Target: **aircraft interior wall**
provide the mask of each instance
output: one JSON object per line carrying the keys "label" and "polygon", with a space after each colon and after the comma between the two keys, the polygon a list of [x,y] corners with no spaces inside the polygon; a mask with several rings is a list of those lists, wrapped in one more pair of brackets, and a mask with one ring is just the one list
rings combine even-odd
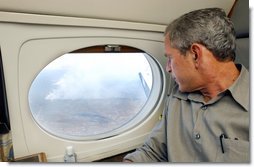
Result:
{"label": "aircraft interior wall", "polygon": [[[165,71],[166,59],[164,55],[164,30],[168,22],[182,13],[197,8],[219,6],[229,12],[235,0],[205,0],[195,0],[197,6],[188,1],[189,8],[185,1],[180,1],[175,5],[179,8],[183,6],[181,10],[177,11],[171,16],[171,12],[167,9],[167,5],[171,4],[175,1],[152,1],[150,5],[145,0],[136,5],[136,1],[127,2],[128,12],[124,10],[124,7],[114,0],[109,3],[101,2],[99,6],[93,1],[87,0],[87,3],[80,1],[75,2],[63,1],[53,9],[51,1],[43,1],[36,5],[37,2],[30,0],[25,1],[26,5],[20,5],[18,1],[11,3],[0,0],[0,45],[6,95],[11,131],[10,129],[13,145],[14,157],[18,158],[42,152],[46,152],[47,162],[63,162],[66,148],[71,145],[76,153],[78,162],[109,161],[105,158],[120,154],[120,158],[124,155],[123,153],[133,150],[142,144],[149,133],[154,126],[160,119],[170,87],[171,80],[170,76]],[[108,53],[121,53],[121,47],[125,46],[137,49],[137,53],[141,51],[151,71],[150,76],[152,76],[151,87],[149,85],[144,72],[140,72],[135,81],[146,94],[147,98],[140,108],[138,113],[130,120],[115,129],[94,135],[84,136],[58,135],[41,125],[32,111],[30,93],[37,76],[51,63],[58,60],[65,55],[77,50],[84,49],[96,46],[111,47],[115,48]],[[78,83],[82,80],[77,78],[73,82],[75,88]],[[113,11],[107,14],[107,10],[115,7],[120,7]],[[140,16],[140,9],[141,5],[145,12]],[[122,70],[125,66],[113,69],[115,71]],[[59,85],[61,80],[59,79],[53,86]],[[79,115],[70,114],[70,117],[79,117]],[[98,7],[102,8],[101,12],[97,13]],[[134,67],[134,63],[129,65],[129,68]],[[44,97],[46,102],[52,102]],[[67,128],[62,131],[72,131]],[[42,108],[41,114],[46,113]],[[80,124],[78,124],[76,129],[80,128]],[[50,96],[52,100],[56,96]],[[69,10],[69,6],[74,7]],[[102,64],[101,68],[106,68]],[[72,93],[67,91],[67,95]],[[100,53],[106,53],[106,50]],[[62,94],[58,96],[66,96]],[[133,7],[133,14],[131,11]]]}

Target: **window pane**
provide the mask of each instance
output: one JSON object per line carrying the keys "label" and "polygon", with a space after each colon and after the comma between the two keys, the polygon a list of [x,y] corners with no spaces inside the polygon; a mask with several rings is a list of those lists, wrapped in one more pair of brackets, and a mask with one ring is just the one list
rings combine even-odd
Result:
{"label": "window pane", "polygon": [[144,53],[70,53],[62,56],[47,65],[38,75],[32,83],[29,93],[29,103],[32,114],[37,123],[45,130],[55,135],[66,138],[90,136],[109,132],[126,124],[138,114],[146,102],[149,96],[152,86],[152,73],[150,65],[145,56],[148,56]]}

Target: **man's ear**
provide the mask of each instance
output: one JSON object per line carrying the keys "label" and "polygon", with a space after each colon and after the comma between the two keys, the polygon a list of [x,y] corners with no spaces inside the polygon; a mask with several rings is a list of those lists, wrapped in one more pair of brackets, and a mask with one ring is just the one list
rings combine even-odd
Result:
{"label": "man's ear", "polygon": [[202,45],[201,45],[197,43],[193,43],[191,46],[190,51],[193,58],[193,60],[195,64],[196,68],[198,68],[200,62],[202,57]]}

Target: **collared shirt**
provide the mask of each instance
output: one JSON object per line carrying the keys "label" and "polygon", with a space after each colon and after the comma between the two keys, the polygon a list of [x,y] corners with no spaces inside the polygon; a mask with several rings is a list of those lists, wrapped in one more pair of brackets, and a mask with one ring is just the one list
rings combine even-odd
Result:
{"label": "collared shirt", "polygon": [[220,94],[215,98],[206,103],[204,102],[203,97],[199,92],[187,93],[183,93],[178,90],[178,85],[174,88],[168,100],[167,105],[165,108],[162,120],[157,124],[150,135],[145,142],[142,147],[138,148],[135,152],[129,154],[124,158],[137,162],[155,162],[159,161],[180,162],[249,162],[250,158],[249,129],[249,73],[244,66],[238,65],[241,71],[239,76],[237,79],[227,90]]}

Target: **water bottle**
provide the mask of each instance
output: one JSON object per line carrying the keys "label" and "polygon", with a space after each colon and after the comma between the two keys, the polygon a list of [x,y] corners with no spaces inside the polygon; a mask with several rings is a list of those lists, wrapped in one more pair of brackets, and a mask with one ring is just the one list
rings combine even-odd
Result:
{"label": "water bottle", "polygon": [[67,145],[65,154],[64,158],[64,162],[77,162],[77,160],[76,155],[72,146],[68,146]]}

